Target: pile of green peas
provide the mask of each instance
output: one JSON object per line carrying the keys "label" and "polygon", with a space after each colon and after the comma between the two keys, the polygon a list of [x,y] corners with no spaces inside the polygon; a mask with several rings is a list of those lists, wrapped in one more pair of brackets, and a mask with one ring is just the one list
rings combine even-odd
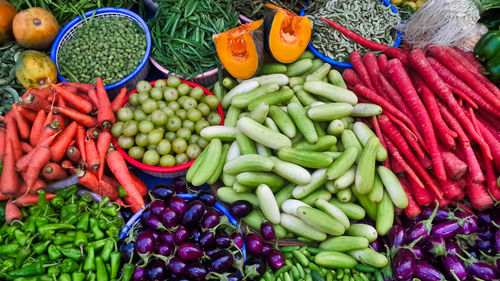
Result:
{"label": "pile of green peas", "polygon": [[74,37],[64,44],[59,51],[57,60],[61,76],[65,77],[68,81],[94,84],[97,77],[101,77],[103,81],[104,85],[111,85],[121,80],[132,72],[139,65],[145,54],[147,42],[145,33],[136,22],[120,17],[108,17],[104,18],[93,18],[76,30]]}
{"label": "pile of green peas", "polygon": [[117,138],[118,145],[127,152],[130,157],[147,165],[165,167],[169,167],[184,164],[196,158],[207,145],[208,141],[199,136],[201,130],[206,127],[221,124],[222,118],[216,111],[220,101],[213,95],[204,95],[204,90],[200,87],[192,87],[184,83],[176,76],[169,76],[167,80],[162,79],[155,81],[154,86],[145,80],[137,83],[136,88],[137,92],[130,95],[128,104],[117,112],[117,121],[111,129],[112,135]]}

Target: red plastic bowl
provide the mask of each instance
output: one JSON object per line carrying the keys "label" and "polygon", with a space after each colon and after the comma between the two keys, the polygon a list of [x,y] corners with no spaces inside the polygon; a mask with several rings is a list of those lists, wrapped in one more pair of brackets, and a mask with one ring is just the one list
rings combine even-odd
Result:
{"label": "red plastic bowl", "polygon": [[[177,173],[171,177],[176,177],[179,172],[186,170],[192,165],[195,160],[192,160],[184,164],[176,166],[168,167],[163,167],[147,165],[134,159],[127,154],[127,152],[120,148],[117,143],[117,139],[113,136],[112,141],[114,146],[121,154],[125,159],[128,162],[134,166],[145,171],[147,173],[156,176],[163,177],[158,174],[172,173]],[[214,95],[209,90],[202,86],[196,83],[184,80],[181,80],[181,83],[185,83],[192,87],[201,87],[206,95]],[[220,103],[217,109],[220,116],[222,120],[220,125],[224,125],[224,115],[223,110]],[[128,94],[122,107],[128,103],[129,97],[132,94],[137,92],[135,88]],[[153,87],[156,81],[151,81],[150,83]],[[165,175],[162,176],[165,177]]]}

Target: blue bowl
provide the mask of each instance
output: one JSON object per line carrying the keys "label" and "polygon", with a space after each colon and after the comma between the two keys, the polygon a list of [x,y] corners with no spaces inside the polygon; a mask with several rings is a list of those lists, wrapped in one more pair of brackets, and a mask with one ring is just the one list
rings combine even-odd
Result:
{"label": "blue bowl", "polygon": [[[123,226],[119,235],[119,238],[122,239],[127,236],[128,233],[132,227],[142,216],[142,214],[145,209],[143,208],[132,216],[127,223]],[[223,205],[216,201],[214,207],[226,216],[229,220],[231,224],[238,228],[238,231],[243,235],[241,228],[237,221],[229,212]],[[188,200],[197,197],[197,194],[187,193],[177,194],[175,195],[185,200]],[[246,262],[246,249],[245,244],[241,250],[243,255],[243,258]],[[146,207],[150,206],[148,204]]]}
{"label": "blue bowl", "polygon": [[[85,17],[88,18],[94,17],[94,18],[117,17],[127,18],[128,20],[135,21],[145,32],[147,44],[144,56],[138,66],[129,74],[121,80],[113,84],[105,86],[105,88],[110,96],[114,97],[122,87],[127,87],[128,91],[134,89],[137,82],[145,79],[148,74],[150,66],[149,59],[151,53],[152,41],[149,29],[145,21],[137,14],[127,9],[110,7],[91,10],[85,13]],[[59,80],[63,82],[68,82],[65,78],[60,75],[57,59],[59,49],[69,40],[73,37],[76,31],[80,26],[85,24],[85,22],[81,16],[74,19],[64,26],[64,27],[58,34],[52,45],[50,55],[56,66]]]}
{"label": "blue bowl", "polygon": [[[308,45],[308,49],[316,56],[322,60],[335,66],[342,68],[353,68],[352,64],[345,62],[340,62],[330,58],[326,56],[319,51],[310,43]],[[402,33],[399,31],[397,31],[395,43],[394,43],[393,47],[399,47],[402,37]],[[397,9],[393,6],[389,0],[379,0],[386,6],[390,6],[392,11],[396,14],[398,14]],[[306,11],[302,10],[300,14],[300,16],[304,16]]]}

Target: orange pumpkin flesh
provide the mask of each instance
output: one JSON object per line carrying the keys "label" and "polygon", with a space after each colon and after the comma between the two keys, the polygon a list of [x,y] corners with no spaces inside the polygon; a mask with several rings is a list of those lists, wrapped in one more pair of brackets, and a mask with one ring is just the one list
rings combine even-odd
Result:
{"label": "orange pumpkin flesh", "polygon": [[16,14],[16,10],[13,5],[3,0],[0,0],[0,45],[2,45],[12,39],[12,21]]}
{"label": "orange pumpkin flesh", "polygon": [[12,24],[13,32],[17,42],[23,47],[31,49],[46,49],[52,44],[59,31],[59,26],[56,19],[49,11],[35,7],[37,8],[32,8],[19,12],[14,18]]}
{"label": "orange pumpkin flesh", "polygon": [[216,44],[216,48],[218,56],[225,68],[233,77],[241,79],[248,79],[257,73],[262,63],[263,57],[262,51],[263,33],[262,28],[263,20],[248,23],[214,36],[214,40]]}
{"label": "orange pumpkin flesh", "polygon": [[269,8],[274,9],[274,16],[266,18],[267,30],[266,34],[267,38],[267,48],[274,58],[278,61],[284,63],[289,63],[293,62],[299,58],[306,48],[310,40],[311,34],[311,23],[309,19],[287,11],[270,4],[267,4]]}

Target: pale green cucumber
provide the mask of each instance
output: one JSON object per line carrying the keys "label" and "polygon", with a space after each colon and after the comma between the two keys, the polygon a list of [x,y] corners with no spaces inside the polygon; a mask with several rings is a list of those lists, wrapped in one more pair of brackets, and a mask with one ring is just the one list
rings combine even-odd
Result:
{"label": "pale green cucumber", "polygon": [[274,105],[269,108],[269,117],[271,117],[274,122],[281,132],[287,136],[287,137],[292,138],[296,136],[296,129],[295,125],[289,115],[280,108]]}
{"label": "pale green cucumber", "polygon": [[222,173],[222,181],[225,186],[233,186],[236,181],[236,177],[235,175],[223,172]]}
{"label": "pale green cucumber", "polygon": [[326,136],[326,132],[325,131],[321,125],[320,122],[316,121],[313,121],[313,124],[316,132],[318,136],[318,142],[320,137]]}
{"label": "pale green cucumber", "polygon": [[[365,123],[361,122],[355,122],[353,126],[353,130],[360,143],[365,147],[366,143],[370,137],[375,136],[377,136],[375,134]],[[387,152],[381,144],[378,149],[376,159],[381,162],[385,161],[386,158],[387,160]]]}
{"label": "pale green cucumber", "polygon": [[306,110],[300,104],[296,103],[290,103],[287,107],[288,114],[289,114],[297,127],[302,133],[308,142],[314,143],[318,140],[318,136],[313,123],[307,116]]}
{"label": "pale green cucumber", "polygon": [[376,240],[378,236],[376,229],[370,225],[358,223],[359,224],[352,224],[348,231],[347,230],[346,235],[361,237],[367,238],[366,239],[370,242],[372,242]]}
{"label": "pale green cucumber", "polygon": [[382,113],[382,109],[383,108],[378,105],[369,103],[359,103],[354,106],[350,116],[355,117],[368,117],[377,116],[381,114]]}
{"label": "pale green cucumber", "polygon": [[295,61],[287,66],[287,71],[285,74],[289,77],[298,76],[303,74],[307,72],[312,66],[312,60],[310,59],[303,59]]}
{"label": "pale green cucumber", "polygon": [[324,232],[319,231],[311,227],[300,219],[294,216],[285,213],[281,213],[281,218],[280,223],[285,229],[298,235],[315,241],[324,241],[327,236]]}
{"label": "pale green cucumber", "polygon": [[289,199],[292,198],[292,192],[294,188],[294,184],[290,184],[282,188],[275,194],[275,198],[280,209],[283,203],[284,202]]}
{"label": "pale green cucumber", "polygon": [[255,192],[253,191],[257,188],[254,186],[250,186],[244,185],[240,183],[236,180],[232,187],[235,192],[239,193],[243,193],[245,192],[250,193]]}
{"label": "pale green cucumber", "polygon": [[303,134],[299,131],[297,131],[296,134],[296,136],[291,139],[292,143],[292,144],[296,144],[301,141],[302,141],[304,137],[303,138]]}
{"label": "pale green cucumber", "polygon": [[330,83],[334,85],[342,88],[347,89],[347,87],[343,78],[339,71],[335,70],[336,69],[331,69],[328,74],[328,79]]}
{"label": "pale green cucumber", "polygon": [[326,190],[327,190],[333,195],[337,193],[338,191],[338,190],[335,186],[333,181],[326,181],[325,186]]}
{"label": "pale green cucumber", "polygon": [[342,143],[343,144],[345,149],[349,148],[347,147],[352,147],[356,148],[357,153],[356,156],[358,162],[363,149],[363,147],[361,144],[353,131],[349,129],[345,129],[342,133],[341,135]]}
{"label": "pale green cucumber", "polygon": [[339,103],[330,103],[314,106],[313,106],[307,111],[307,115],[311,120],[318,121],[330,121],[344,117],[350,115],[353,110],[353,106],[348,103],[337,102]]}
{"label": "pale green cucumber", "polygon": [[307,196],[300,200],[303,202],[309,205],[314,205],[314,202],[319,199],[322,199],[327,201],[331,199],[332,196],[331,193],[324,189],[319,189]]}
{"label": "pale green cucumber", "polygon": [[207,153],[204,160],[201,162],[199,167],[196,172],[192,177],[191,183],[195,186],[199,186],[207,182],[207,181],[215,171],[219,162],[221,161],[222,151],[222,142],[218,139],[212,139],[207,147],[206,146]]}
{"label": "pale green cucumber", "polygon": [[351,191],[357,199],[362,207],[364,208],[369,218],[373,220],[374,221],[376,221],[377,217],[377,212],[378,208],[377,203],[372,202],[368,197],[368,195],[364,195],[357,193],[356,189],[354,187]]}
{"label": "pale green cucumber", "polygon": [[297,209],[298,217],[313,227],[321,231],[331,235],[338,236],[344,234],[345,230],[344,226],[338,220],[319,210],[312,207],[302,206]]}
{"label": "pale green cucumber", "polygon": [[311,51],[305,50],[302,54],[297,60],[306,59],[314,59],[315,57],[315,56]]}
{"label": "pale green cucumber", "polygon": [[372,202],[377,203],[381,201],[383,196],[383,193],[384,189],[383,184],[378,174],[375,174],[375,176],[372,190],[368,196],[368,197]]}
{"label": "pale green cucumber", "polygon": [[245,172],[237,175],[236,177],[238,182],[244,185],[251,186],[257,186],[260,184],[265,184],[272,188],[281,187],[285,185],[286,181],[281,177],[275,174],[267,172]]}
{"label": "pale green cucumber", "polygon": [[331,135],[338,136],[340,136],[344,130],[345,128],[344,124],[341,120],[337,119],[335,119],[330,122],[327,128],[327,133]]}
{"label": "pale green cucumber", "polygon": [[323,97],[336,102],[344,102],[349,103],[353,105],[357,104],[358,102],[357,96],[351,91],[325,82],[319,81],[304,82],[304,89],[308,92],[315,95]]}
{"label": "pale green cucumber", "polygon": [[222,152],[220,160],[218,164],[217,163],[217,167],[214,172],[211,176],[207,181],[208,184],[214,184],[219,178],[222,172],[223,167],[226,161],[227,154],[230,146],[229,144],[224,144],[222,147]]}
{"label": "pale green cucumber", "polygon": [[287,75],[283,74],[267,74],[269,75],[264,75],[245,80],[241,80],[243,81],[250,82],[254,81],[258,82],[260,86],[272,83],[278,83],[279,86],[283,86],[287,84],[289,80]]}
{"label": "pale green cucumber", "polygon": [[280,131],[273,119],[269,117],[266,117],[265,121],[264,119],[264,125],[268,128],[275,132],[277,132],[279,133]]}
{"label": "pale green cucumber", "polygon": [[229,204],[231,204],[239,200],[245,200],[249,202],[255,207],[259,206],[259,202],[256,195],[252,193],[238,193],[234,191],[231,187],[222,187],[218,189],[217,190],[217,197],[223,202]]}
{"label": "pale green cucumber", "polygon": [[273,156],[272,150],[265,146],[264,146],[259,143],[256,143],[255,146],[256,146],[257,154],[267,157],[269,157]]}
{"label": "pale green cucumber", "polygon": [[267,171],[271,171],[274,166],[274,161],[266,157],[256,154],[249,154],[245,155],[241,155],[234,159],[229,161],[224,165],[223,169],[224,173],[237,174],[244,172]]}
{"label": "pale green cucumber", "polygon": [[287,72],[287,66],[283,64],[279,63],[264,63],[263,65],[260,73],[263,75],[274,74],[281,73],[283,74]]}
{"label": "pale green cucumber", "polygon": [[285,201],[284,201],[281,206],[281,210],[286,213],[290,215],[298,216],[298,208],[303,206],[310,207],[310,206],[306,204],[299,200],[293,199],[289,199]]}
{"label": "pale green cucumber", "polygon": [[219,81],[214,84],[213,92],[214,96],[215,96],[220,100],[222,100],[223,96],[225,96],[226,92],[226,88],[221,85],[223,84],[219,82],[221,81]]}
{"label": "pale green cucumber", "polygon": [[319,248],[323,250],[343,252],[368,248],[370,242],[366,238],[362,237],[350,236],[342,236],[338,237],[333,237],[326,240],[319,244]]}
{"label": "pale green cucumber", "polygon": [[341,176],[334,181],[334,185],[338,190],[347,188],[353,184],[355,180],[356,170],[356,165],[354,165]]}
{"label": "pale green cucumber", "polygon": [[240,130],[247,136],[253,140],[265,146],[269,147],[273,149],[278,149],[281,147],[290,147],[292,144],[290,139],[286,136],[280,133],[272,131],[272,130],[247,117],[243,117],[238,120],[237,127]]}
{"label": "pale green cucumber", "polygon": [[292,193],[292,196],[297,199],[301,199],[312,193],[316,190],[322,186],[323,186],[326,181],[325,175],[326,169],[316,169],[311,175],[311,179],[308,184],[304,185],[299,185],[295,187]]}
{"label": "pale green cucumber", "polygon": [[[342,152],[332,151],[324,151],[326,152],[322,152],[332,157],[332,159],[336,160],[337,159],[342,155]],[[335,147],[337,146],[332,146]]]}
{"label": "pale green cucumber", "polygon": [[371,248],[366,248],[364,249],[349,251],[348,254],[353,257],[360,262],[364,264],[378,268],[383,268],[387,266],[389,261],[388,260],[386,256],[377,252]]}
{"label": "pale green cucumber", "polygon": [[256,193],[261,211],[265,218],[274,224],[280,224],[280,210],[273,193],[269,187],[265,184],[260,184],[257,188],[255,192]]}
{"label": "pale green cucumber", "polygon": [[258,105],[251,110],[249,117],[259,123],[263,123],[265,120],[268,114],[269,110],[269,104],[268,104],[264,102]]}
{"label": "pale green cucumber", "polygon": [[297,97],[303,106],[307,106],[319,101],[319,100],[307,92],[302,88],[294,91]]}
{"label": "pale green cucumber", "polygon": [[366,211],[360,206],[356,204],[349,202],[344,202],[346,203],[341,202],[335,198],[334,198],[328,202],[339,208],[348,218],[356,220],[360,220],[364,218],[366,213]]}
{"label": "pale green cucumber", "polygon": [[338,190],[336,194],[337,198],[340,202],[348,202],[350,201],[352,197],[352,193],[351,188],[343,188],[345,189]]}
{"label": "pale green cucumber", "polygon": [[225,161],[227,162],[236,158],[241,155],[238,145],[236,141],[234,141],[229,148],[228,152],[226,156],[226,160]]}
{"label": "pale green cucumber", "polygon": [[[339,269],[339,272],[344,272],[341,270],[352,268],[358,264],[356,260],[348,255],[340,252],[330,251],[323,251],[314,256],[314,263],[324,268]],[[344,280],[350,280],[346,273]],[[341,278],[336,279],[341,281]],[[355,279],[351,279],[357,281],[359,281]]]}
{"label": "pale green cucumber", "polygon": [[248,110],[252,111],[255,108],[259,105],[263,103],[270,105],[281,104],[279,103],[285,102],[291,99],[294,95],[294,93],[292,89],[291,89],[287,86],[283,86],[279,91],[274,93],[270,93],[257,97],[253,98],[249,103],[248,106]]}
{"label": "pale green cucumber", "polygon": [[331,166],[327,169],[326,174],[326,178],[329,180],[334,180],[343,175],[354,163],[356,159],[358,153],[357,148],[353,147],[347,147],[340,157],[335,160]]}
{"label": "pale green cucumber", "polygon": [[329,135],[325,135],[320,137],[319,137],[317,142],[313,144],[311,144],[308,142],[303,141],[298,143],[293,146],[293,148],[300,150],[305,150],[312,151],[321,152],[325,151],[337,143],[337,139],[335,136]]}
{"label": "pale green cucumber", "polygon": [[321,80],[326,77],[327,77],[329,70],[330,72],[331,66],[329,63],[325,63],[317,69],[312,72],[311,74],[306,77],[306,81],[317,81]]}
{"label": "pale green cucumber", "polygon": [[389,169],[383,166],[377,167],[377,172],[391,199],[395,206],[401,209],[407,208],[408,204],[408,198],[399,180],[395,174]]}
{"label": "pale green cucumber", "polygon": [[247,107],[251,100],[257,97],[262,96],[266,94],[273,93],[279,90],[279,86],[278,84],[274,82],[275,83],[266,84],[259,87],[247,93],[234,97],[231,101],[231,105],[239,108],[243,108]]}
{"label": "pale green cucumber", "polygon": [[200,136],[207,140],[211,140],[216,138],[222,141],[231,141],[235,140],[236,129],[234,127],[230,127],[218,125],[216,126],[211,126],[203,128],[200,132]]}
{"label": "pale green cucumber", "polygon": [[312,74],[315,70],[321,67],[324,63],[324,61],[318,58],[314,58],[313,60],[312,58],[312,66],[308,71],[301,75],[305,79],[308,75]]}
{"label": "pale green cucumber", "polygon": [[224,122],[224,126],[229,127],[236,127],[236,124],[238,119],[241,112],[241,109],[238,108],[231,105],[227,111]]}
{"label": "pale green cucumber", "polygon": [[370,137],[360,157],[357,168],[356,172],[355,183],[354,187],[359,194],[365,195],[370,193],[373,187],[374,178],[375,174],[375,170],[376,154],[379,146],[381,145],[377,137]]}
{"label": "pale green cucumber", "polygon": [[236,132],[236,140],[239,150],[242,155],[249,154],[257,154],[257,152],[254,144],[253,141],[240,131],[238,129]]}
{"label": "pale green cucumber", "polygon": [[276,157],[269,158],[274,162],[273,172],[291,182],[297,184],[304,185],[310,182],[311,178],[311,174],[305,169],[303,167],[293,163],[283,161]]}
{"label": "pale green cucumber", "polygon": [[259,83],[256,81],[245,81],[247,82],[243,82],[236,86],[227,93],[223,98],[221,102],[222,107],[224,108],[228,108],[231,103],[231,101],[233,97],[247,93],[259,87]]}
{"label": "pale green cucumber", "polygon": [[296,76],[298,77],[293,77],[289,78],[289,83],[288,85],[292,88],[293,88],[299,85],[303,85],[305,82],[305,81],[304,77],[300,76]]}
{"label": "pale green cucumber", "polygon": [[304,167],[313,168],[319,169],[328,167],[334,160],[327,154],[320,152],[300,150],[288,147],[283,147],[278,150],[278,157],[284,161],[290,162]]}
{"label": "pale green cucumber", "polygon": [[315,206],[322,211],[336,219],[343,225],[346,230],[350,228],[350,223],[349,219],[340,208],[339,208],[325,200],[321,199],[317,199],[315,202]]}
{"label": "pale green cucumber", "polygon": [[198,170],[201,163],[205,161],[206,155],[208,152],[208,150],[206,149],[201,152],[201,153],[196,159],[189,169],[186,175],[186,181],[191,182],[193,177],[196,173]]}

